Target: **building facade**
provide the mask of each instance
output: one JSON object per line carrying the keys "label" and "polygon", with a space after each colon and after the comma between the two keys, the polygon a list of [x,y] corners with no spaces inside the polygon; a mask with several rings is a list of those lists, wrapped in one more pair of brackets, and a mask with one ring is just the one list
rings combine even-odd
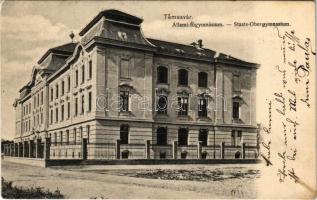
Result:
{"label": "building facade", "polygon": [[203,47],[202,40],[187,45],[147,38],[143,34],[141,28],[142,19],[116,10],[106,10],[101,12],[81,30],[79,42],[73,42],[49,49],[40,59],[34,68],[29,83],[20,89],[20,96],[14,103],[16,115],[16,135],[14,143],[6,146],[5,154],[13,156],[52,159],[81,159],[85,160],[102,159],[224,159],[253,159],[258,157],[258,149],[256,115],[256,71],[259,66]]}

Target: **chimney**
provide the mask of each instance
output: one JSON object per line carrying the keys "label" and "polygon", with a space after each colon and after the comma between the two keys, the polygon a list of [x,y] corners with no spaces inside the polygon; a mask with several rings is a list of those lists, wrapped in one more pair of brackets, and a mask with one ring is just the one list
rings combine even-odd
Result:
{"label": "chimney", "polygon": [[198,42],[198,47],[201,48],[203,47],[202,40],[200,39],[196,42]]}

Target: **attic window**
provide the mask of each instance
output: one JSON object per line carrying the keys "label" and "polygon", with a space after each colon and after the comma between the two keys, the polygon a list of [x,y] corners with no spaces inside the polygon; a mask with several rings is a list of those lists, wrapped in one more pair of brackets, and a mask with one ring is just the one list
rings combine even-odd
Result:
{"label": "attic window", "polygon": [[206,54],[199,52],[195,53],[200,56],[206,56]]}
{"label": "attic window", "polygon": [[118,36],[121,40],[126,41],[127,41],[127,34],[124,32],[118,31]]}
{"label": "attic window", "polygon": [[179,53],[185,53],[185,51],[181,49],[174,49]]}

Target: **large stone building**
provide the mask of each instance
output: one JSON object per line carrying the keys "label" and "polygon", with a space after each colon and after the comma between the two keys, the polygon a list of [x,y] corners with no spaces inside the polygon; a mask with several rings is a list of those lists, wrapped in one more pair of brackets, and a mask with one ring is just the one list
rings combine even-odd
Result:
{"label": "large stone building", "polygon": [[143,34],[141,28],[142,19],[116,10],[106,10],[101,12],[80,31],[80,42],[70,43],[50,49],[43,55],[33,69],[30,81],[20,89],[20,96],[14,103],[16,114],[16,136],[13,144],[6,147],[6,155],[25,157],[52,159],[182,159],[256,158],[258,154],[256,111],[256,71],[259,66],[203,47],[201,40],[188,45],[146,38]]}

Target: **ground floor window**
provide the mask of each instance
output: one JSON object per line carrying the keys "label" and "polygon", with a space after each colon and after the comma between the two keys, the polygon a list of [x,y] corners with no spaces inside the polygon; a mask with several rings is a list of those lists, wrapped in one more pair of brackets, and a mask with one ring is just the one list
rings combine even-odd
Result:
{"label": "ground floor window", "polygon": [[208,136],[208,130],[206,129],[200,129],[199,131],[199,135],[198,140],[202,142],[202,146],[207,146]]}
{"label": "ground floor window", "polygon": [[160,145],[166,145],[167,143],[167,128],[165,127],[161,127],[157,128],[157,144]]}
{"label": "ground floor window", "polygon": [[129,142],[129,125],[123,124],[125,125],[121,125],[120,128],[120,143],[123,144],[128,144]]}
{"label": "ground floor window", "polygon": [[188,145],[188,129],[184,128],[180,128],[178,131],[178,143],[180,146],[184,146]]}

